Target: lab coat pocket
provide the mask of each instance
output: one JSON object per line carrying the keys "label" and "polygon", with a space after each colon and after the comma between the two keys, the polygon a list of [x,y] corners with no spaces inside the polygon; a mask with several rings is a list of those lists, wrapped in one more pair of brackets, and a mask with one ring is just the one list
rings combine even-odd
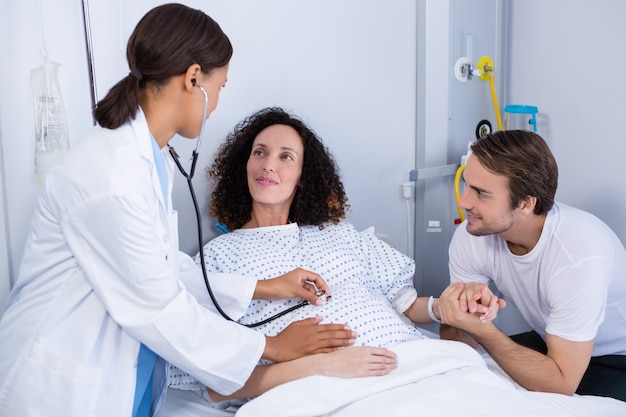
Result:
{"label": "lab coat pocket", "polygon": [[17,365],[10,391],[7,396],[4,411],[6,416],[66,416],[89,417],[95,414],[97,397],[102,377],[102,369],[82,366],[61,357],[35,342],[29,354],[25,355]]}

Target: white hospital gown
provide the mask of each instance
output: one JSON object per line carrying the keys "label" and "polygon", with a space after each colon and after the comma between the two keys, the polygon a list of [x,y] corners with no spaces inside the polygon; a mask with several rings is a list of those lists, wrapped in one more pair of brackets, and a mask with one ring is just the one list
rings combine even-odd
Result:
{"label": "white hospital gown", "polygon": [[[276,335],[292,322],[310,317],[323,316],[323,323],[346,323],[358,334],[354,345],[385,347],[425,337],[403,313],[418,296],[412,284],[416,263],[372,234],[359,232],[351,223],[342,222],[336,225],[329,223],[321,230],[316,226],[299,227],[295,222],[287,225],[236,230],[216,237],[204,246],[204,255],[207,272],[225,272],[263,279],[275,278],[299,267],[320,274],[330,287],[331,299],[322,306],[306,305],[275,320],[255,328],[270,336]],[[243,324],[256,323],[299,303],[300,299],[293,298],[277,301],[253,300],[244,316],[237,320]],[[171,366],[169,383],[171,387],[181,389],[199,389],[196,381],[184,372]],[[201,262],[198,255],[195,262]],[[269,362],[262,360],[262,365]]]}
{"label": "white hospital gown", "polygon": [[[292,322],[309,317],[323,316],[323,323],[345,323],[358,333],[355,346],[362,345],[384,347],[423,337],[416,327],[402,314],[417,297],[413,284],[415,262],[371,234],[361,233],[350,223],[343,222],[336,225],[328,224],[321,230],[316,226],[299,227],[294,223],[286,225],[237,230],[217,237],[204,246],[205,263],[208,272],[227,272],[256,277],[260,280],[272,278],[285,274],[298,267],[320,274],[329,285],[332,298],[322,306],[306,305],[269,323],[255,328],[273,337]],[[258,322],[299,303],[298,298],[276,301],[253,300],[244,317],[239,319],[239,323],[248,324]]]}

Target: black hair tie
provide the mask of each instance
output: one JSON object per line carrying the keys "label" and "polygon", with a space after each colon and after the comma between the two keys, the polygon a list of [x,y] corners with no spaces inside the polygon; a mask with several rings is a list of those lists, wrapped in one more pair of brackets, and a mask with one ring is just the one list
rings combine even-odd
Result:
{"label": "black hair tie", "polygon": [[138,81],[142,81],[143,79],[143,77],[141,73],[136,69],[132,69],[129,73],[129,75],[135,77]]}

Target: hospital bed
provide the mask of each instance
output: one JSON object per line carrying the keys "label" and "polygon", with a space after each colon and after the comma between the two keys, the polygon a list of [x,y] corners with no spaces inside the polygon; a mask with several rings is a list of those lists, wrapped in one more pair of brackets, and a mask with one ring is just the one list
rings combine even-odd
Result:
{"label": "hospital bed", "polygon": [[[227,402],[209,405],[207,394],[201,391],[168,390],[163,417],[368,417],[426,416],[431,417],[526,417],[530,416],[571,417],[599,417],[626,416],[626,402],[604,397],[553,394],[528,391],[518,385],[483,351],[478,351],[463,343],[438,339],[439,335],[428,330],[419,328],[426,338],[414,340],[390,347],[398,356],[398,368],[384,377],[345,378],[313,376],[283,384],[248,402]],[[387,236],[376,233],[371,226],[361,232],[375,234],[390,245],[395,245]]]}
{"label": "hospital bed", "polygon": [[604,397],[553,394],[527,391],[516,384],[487,356],[462,343],[436,339],[436,334],[434,338],[410,341],[390,348],[398,354],[399,367],[388,375],[380,377],[344,378],[313,376],[283,384],[244,404],[238,409],[225,409],[209,408],[200,393],[169,390],[164,416],[191,417],[320,417],[387,416],[470,417],[474,416],[515,417],[541,416],[586,417],[626,416],[626,402]]}

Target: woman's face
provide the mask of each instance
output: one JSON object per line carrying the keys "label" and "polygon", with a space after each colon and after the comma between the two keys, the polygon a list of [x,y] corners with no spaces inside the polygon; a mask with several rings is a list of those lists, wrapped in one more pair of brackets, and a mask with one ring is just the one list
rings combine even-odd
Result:
{"label": "woman's face", "polygon": [[284,210],[288,213],[301,177],[303,165],[304,151],[302,140],[296,130],[289,126],[283,125],[272,125],[261,131],[254,140],[247,164],[247,172],[248,186],[253,202],[253,209],[259,206],[277,213]]}

